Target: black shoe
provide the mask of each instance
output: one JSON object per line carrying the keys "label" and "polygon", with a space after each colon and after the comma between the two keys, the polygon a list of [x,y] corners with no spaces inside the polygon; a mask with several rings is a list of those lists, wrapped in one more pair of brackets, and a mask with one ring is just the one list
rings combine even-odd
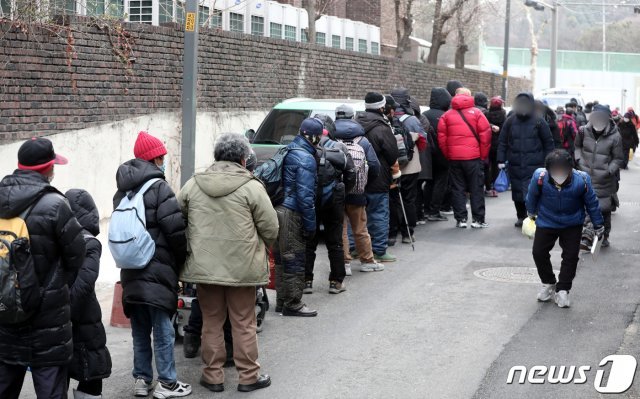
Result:
{"label": "black shoe", "polygon": [[308,317],[313,317],[317,316],[317,311],[309,309],[306,305],[303,305],[300,309],[296,310],[285,307],[283,309],[283,316]]}
{"label": "black shoe", "polygon": [[604,248],[606,248],[610,246],[610,244],[608,238],[605,238],[602,243],[601,247]]}
{"label": "black shoe", "polygon": [[201,343],[201,339],[199,335],[191,333],[185,331],[183,341],[183,350],[185,358],[194,358],[197,356],[199,348]]}
{"label": "black shoe", "polygon": [[522,228],[524,220],[525,219],[518,218],[516,223],[513,225],[517,228]]}
{"label": "black shoe", "polygon": [[448,221],[449,219],[445,216],[439,213],[435,214],[429,215],[428,214],[427,219],[430,223],[431,222]]}
{"label": "black shoe", "polygon": [[224,385],[222,384],[211,384],[206,382],[201,377],[200,381],[200,385],[213,392],[223,392],[224,390]]}
{"label": "black shoe", "polygon": [[395,246],[396,242],[396,238],[389,238],[387,243],[389,247],[391,247]]}
{"label": "black shoe", "polygon": [[237,390],[241,392],[250,392],[268,387],[271,385],[271,378],[267,375],[260,375],[258,379],[255,383],[251,384],[238,384]]}
{"label": "black shoe", "polygon": [[309,280],[305,282],[305,286],[303,290],[303,294],[312,294],[313,292],[313,281],[309,281]]}

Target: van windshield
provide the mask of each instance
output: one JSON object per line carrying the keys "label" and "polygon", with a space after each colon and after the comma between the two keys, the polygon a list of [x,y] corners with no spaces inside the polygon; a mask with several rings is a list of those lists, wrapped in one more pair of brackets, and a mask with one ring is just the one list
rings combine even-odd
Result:
{"label": "van windshield", "polygon": [[312,110],[283,110],[273,109],[267,116],[259,128],[253,141],[253,144],[263,144],[286,145],[293,141],[298,132],[303,120],[310,116]]}

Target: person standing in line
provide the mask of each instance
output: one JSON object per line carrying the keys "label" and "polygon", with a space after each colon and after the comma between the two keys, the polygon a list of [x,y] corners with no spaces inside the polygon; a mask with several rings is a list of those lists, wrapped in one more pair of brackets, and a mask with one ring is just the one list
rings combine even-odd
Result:
{"label": "person standing in line", "polygon": [[499,173],[497,158],[500,132],[507,117],[504,107],[504,102],[500,96],[496,96],[491,99],[489,109],[484,113],[491,126],[492,136],[490,153],[489,154],[488,173],[485,177],[485,190],[488,197],[497,197],[498,194],[494,188],[493,185],[497,178]]}

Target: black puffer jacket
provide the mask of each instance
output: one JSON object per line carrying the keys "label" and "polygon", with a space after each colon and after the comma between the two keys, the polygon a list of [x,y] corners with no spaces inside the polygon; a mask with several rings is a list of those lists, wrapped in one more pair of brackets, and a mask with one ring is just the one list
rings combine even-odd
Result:
{"label": "black puffer jacket", "polygon": [[634,152],[637,148],[639,143],[639,139],[638,134],[636,128],[631,120],[628,122],[621,121],[618,126],[620,134],[622,139],[622,143],[627,152],[631,149],[634,149]]}
{"label": "black puffer jacket", "polygon": [[111,373],[111,358],[106,345],[106,335],[102,320],[102,312],[95,293],[95,283],[99,274],[102,245],[95,237],[100,233],[99,225],[100,217],[94,201],[86,190],[72,189],[65,194],[68,199],[73,212],[82,227],[86,245],[86,256],[83,264],[70,288],[71,308],[71,318],[73,326],[73,333],[74,355],[69,368],[69,377],[79,381],[108,378]]}
{"label": "black puffer jacket", "polygon": [[490,156],[489,156],[491,160],[497,160],[497,153],[499,142],[499,136],[507,116],[505,109],[501,107],[497,109],[490,109],[485,112],[485,116],[491,125],[498,126],[500,130],[496,132],[492,131],[492,139],[491,143]]}
{"label": "black puffer jacket", "polygon": [[186,256],[186,247],[185,222],[174,193],[164,178],[163,172],[152,163],[138,159],[133,159],[120,166],[116,177],[118,190],[114,197],[114,210],[128,191],[137,191],[147,181],[153,178],[161,178],[162,180],[153,184],[144,195],[144,200],[147,229],[156,244],[155,254],[147,267],[140,270],[121,270],[121,280],[123,288],[123,303],[125,315],[130,315],[131,305],[138,304],[150,305],[161,309],[172,315],[177,310],[177,293],[179,269],[183,266]]}
{"label": "black puffer jacket", "polygon": [[600,206],[603,212],[610,212],[612,209],[612,197],[617,191],[618,173],[624,162],[622,144],[622,140],[617,127],[613,121],[609,119],[609,123],[602,134],[597,137],[590,122],[581,129],[575,140],[575,158],[579,169],[586,172],[591,176],[593,187],[600,202]]}
{"label": "black puffer jacket", "polygon": [[486,94],[482,92],[476,92],[474,96],[474,103],[476,107],[476,108],[480,109],[483,113],[487,111],[489,106],[489,100]]}
{"label": "black puffer jacket", "polygon": [[430,142],[433,142],[434,146],[432,161],[433,169],[436,170],[440,170],[448,168],[448,162],[440,150],[438,144],[437,131],[439,120],[450,107],[451,100],[452,98],[447,89],[439,87],[431,89],[430,101],[429,105],[430,109],[424,112],[423,114],[429,121],[432,128],[431,132],[432,136]]}
{"label": "black puffer jacket", "polygon": [[364,128],[366,137],[371,144],[380,162],[380,174],[378,178],[368,181],[366,188],[366,193],[385,193],[389,192],[392,179],[391,167],[395,164],[398,158],[398,147],[391,126],[386,118],[380,113],[376,111],[367,111],[358,115],[357,120]]}
{"label": "black puffer jacket", "polygon": [[0,183],[0,218],[9,218],[16,217],[25,210],[40,196],[43,196],[33,207],[26,221],[31,240],[31,251],[34,259],[37,276],[45,288],[41,306],[31,320],[21,326],[9,327],[0,327],[0,360],[5,363],[36,367],[44,367],[66,365],[72,358],[72,332],[70,313],[68,279],[73,279],[84,261],[85,245],[82,230],[63,195],[50,186],[46,178],[37,172],[17,170],[11,175],[5,177]]}

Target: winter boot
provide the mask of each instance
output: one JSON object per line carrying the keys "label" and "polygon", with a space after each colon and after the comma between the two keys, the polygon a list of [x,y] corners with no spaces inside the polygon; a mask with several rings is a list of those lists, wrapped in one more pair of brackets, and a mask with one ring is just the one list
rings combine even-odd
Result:
{"label": "winter boot", "polygon": [[317,311],[309,309],[302,301],[303,292],[305,285],[305,277],[304,273],[294,274],[288,273],[284,273],[283,278],[287,295],[283,309],[283,316],[313,317],[317,316]]}
{"label": "winter boot", "polygon": [[183,346],[183,350],[185,358],[195,358],[197,355],[200,348],[201,342],[201,337],[200,335],[184,331]]}

